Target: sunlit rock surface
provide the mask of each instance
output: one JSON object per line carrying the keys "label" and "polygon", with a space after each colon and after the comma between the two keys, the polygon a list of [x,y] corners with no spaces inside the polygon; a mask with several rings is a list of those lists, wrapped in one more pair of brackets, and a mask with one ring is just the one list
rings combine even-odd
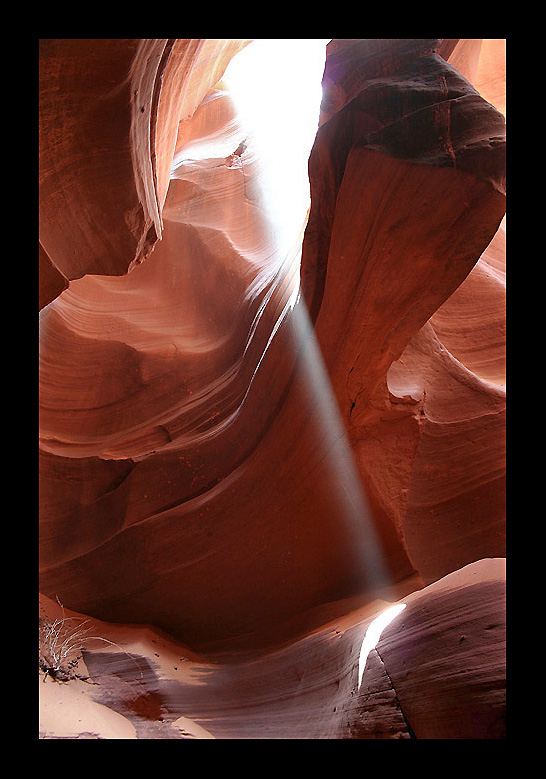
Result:
{"label": "sunlit rock surface", "polygon": [[[234,54],[249,42],[242,40],[166,39],[41,39],[40,47],[40,242],[54,270],[68,281],[89,274],[120,275],[146,257],[162,234],[161,212],[167,191],[178,122],[192,115],[212,83],[218,79]],[[42,306],[54,297],[52,293],[41,299]]]}
{"label": "sunlit rock surface", "polygon": [[[421,40],[335,40],[328,43],[318,130],[309,161],[311,207],[285,208],[294,183],[278,189],[291,167],[293,111],[280,103],[263,71],[258,96],[271,95],[271,121],[282,119],[273,148],[250,130],[227,65],[257,45],[244,40],[48,40],[41,43],[40,271],[40,589],[46,596],[103,623],[146,624],[167,633],[173,653],[182,641],[207,667],[206,686],[166,693],[148,659],[117,672],[98,651],[85,657],[91,677],[101,679],[86,710],[95,723],[114,675],[116,706],[93,736],[57,733],[45,714],[44,737],[137,738],[503,738],[502,559],[505,555],[504,428],[505,388],[504,70],[501,41]],[[369,622],[391,601],[408,604],[371,654],[363,685],[354,693],[363,622],[333,635],[324,624],[364,610]],[[422,597],[440,610],[447,638],[438,642],[416,605]],[[425,669],[415,646],[438,657],[432,674]],[[489,603],[497,618],[485,627],[479,604]],[[145,716],[127,702],[137,698],[156,713]],[[278,40],[278,61],[294,54]],[[302,679],[323,674],[325,687]],[[404,670],[409,645],[414,668]],[[416,699],[431,682],[421,708]],[[479,571],[475,588],[466,580]],[[451,692],[458,704],[448,711]]]}
{"label": "sunlit rock surface", "polygon": [[[324,625],[271,651],[253,655],[203,657],[152,628],[116,625],[92,619],[84,627],[89,631],[75,679],[63,685],[43,676],[38,684],[41,703],[40,733],[43,738],[97,738],[344,739],[503,739],[505,727],[505,560],[495,559],[476,562],[405,598],[405,608],[383,627],[366,657],[359,680],[359,656],[379,614],[389,614],[385,604],[376,603],[369,609],[353,609],[345,602],[346,613],[331,620],[324,611]],[[57,604],[42,599],[43,613],[72,619],[74,626],[82,625],[83,616],[60,610]]]}
{"label": "sunlit rock surface", "polygon": [[431,53],[434,41],[389,41],[337,43],[334,49],[331,80],[326,67],[325,119],[334,105],[337,111],[320,127],[309,164],[313,201],[303,251],[302,278],[315,328],[368,493],[375,496],[404,540],[404,547],[415,568],[428,582],[482,556],[504,555],[505,387],[504,230],[500,223],[504,213],[504,120],[441,56]]}

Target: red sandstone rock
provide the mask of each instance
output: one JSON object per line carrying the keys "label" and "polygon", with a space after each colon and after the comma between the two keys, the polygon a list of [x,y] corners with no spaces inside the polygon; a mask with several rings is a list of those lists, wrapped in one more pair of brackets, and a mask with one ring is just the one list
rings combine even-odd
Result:
{"label": "red sandstone rock", "polygon": [[[416,570],[429,581],[482,556],[504,555],[504,428],[504,324],[503,229],[496,232],[504,212],[503,121],[431,47],[431,41],[374,41],[335,45],[333,76],[325,75],[326,99],[343,106],[319,130],[310,161],[312,204],[303,250],[302,278],[312,316],[341,412],[349,429],[364,485],[391,519]],[[411,75],[411,89],[402,86]],[[419,357],[412,357],[418,343]]]}
{"label": "red sandstone rock", "polygon": [[40,241],[58,271],[68,279],[75,279],[89,273],[113,275],[124,274],[132,263],[138,263],[148,255],[162,233],[161,217],[179,121],[194,112],[208,89],[219,77],[232,57],[247,41],[215,41],[196,39],[42,39],[40,45]]}
{"label": "red sandstone rock", "polygon": [[[362,646],[386,604],[354,610],[345,602],[345,616],[335,618],[316,631],[293,638],[289,643],[258,655],[198,655],[149,627],[113,625],[93,619],[83,625],[89,632],[73,680],[61,685],[48,678],[39,684],[41,703],[40,731],[43,738],[76,738],[367,739],[498,739],[506,736],[505,641],[505,573],[503,560],[485,560],[466,567],[403,599],[404,609],[382,631],[361,668]],[[72,619],[76,630],[85,618],[44,600],[45,614]]]}
{"label": "red sandstone rock", "polygon": [[[349,595],[371,604],[378,595],[396,601],[396,582],[414,589],[483,558],[504,556],[504,231],[504,119],[446,59],[478,77],[500,105],[498,47],[474,41],[396,40],[334,41],[328,46],[321,125],[310,160],[311,206],[301,262],[303,299],[292,305],[298,282],[298,243],[287,257],[274,247],[267,204],[260,195],[260,159],[219,79],[231,57],[248,41],[156,40],[45,41],[41,57],[43,146],[41,150],[41,326],[40,417],[41,591],[76,611],[115,623],[148,623],[197,649],[269,647],[325,622],[322,608],[331,603],[331,616],[343,614]],[[439,670],[431,689],[430,712],[442,712],[445,728],[414,706],[415,687],[399,680],[405,705],[393,704],[388,662],[371,654],[374,690],[362,711],[347,702],[346,655],[335,656],[329,679],[339,685],[339,697],[320,697],[317,716],[287,730],[270,723],[297,691],[288,681],[301,665],[296,644],[270,666],[251,666],[264,689],[280,673],[279,700],[268,710],[268,692],[258,693],[262,717],[249,724],[247,714],[221,715],[214,737],[409,737],[502,738],[500,708],[483,715],[492,700],[461,683],[457,717],[445,717],[444,683],[461,657],[440,641]],[[500,607],[500,594],[486,588],[433,599],[449,631],[474,620],[475,593]],[[226,668],[210,686],[223,707],[243,695],[249,668]],[[192,697],[180,717],[205,719],[208,703]],[[313,663],[323,668],[331,641],[311,639]],[[396,674],[407,640],[398,634],[389,654]],[[495,645],[490,690],[495,690],[503,652]],[[136,737],[170,737],[161,726],[148,736],[139,720]],[[159,695],[154,674],[146,678],[147,698]],[[322,354],[332,389],[319,367]],[[465,730],[469,710],[477,725]],[[357,468],[342,433],[346,428]]]}

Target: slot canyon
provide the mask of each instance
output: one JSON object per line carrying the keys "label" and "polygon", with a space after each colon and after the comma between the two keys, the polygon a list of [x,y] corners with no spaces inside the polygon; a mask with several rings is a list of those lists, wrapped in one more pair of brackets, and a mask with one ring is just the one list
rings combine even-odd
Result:
{"label": "slot canyon", "polygon": [[506,459],[505,448],[506,62],[505,39],[41,39],[39,43],[39,735],[40,739],[506,739]]}

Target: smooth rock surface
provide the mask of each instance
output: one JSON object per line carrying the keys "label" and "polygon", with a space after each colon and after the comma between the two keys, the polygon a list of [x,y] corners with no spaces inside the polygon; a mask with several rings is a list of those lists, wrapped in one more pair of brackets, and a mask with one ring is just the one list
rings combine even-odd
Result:
{"label": "smooth rock surface", "polygon": [[[505,683],[505,561],[491,559],[474,563],[403,599],[406,607],[382,632],[366,661],[360,685],[358,675],[360,649],[372,623],[385,609],[385,603],[352,610],[350,602],[345,603],[345,615],[289,643],[253,656],[226,654],[202,657],[151,628],[115,625],[91,620],[90,635],[100,637],[88,640],[78,670],[84,678],[61,684],[48,679],[40,681],[41,715],[41,738],[62,738],[381,739],[496,739],[505,737],[506,694]],[[43,607],[51,616],[58,612],[58,606],[43,599]]]}
{"label": "smooth rock surface", "polygon": [[[251,51],[251,41],[188,39],[48,40],[40,47],[40,592],[94,621],[107,639],[132,646],[129,656],[104,646],[87,649],[84,662],[98,685],[70,684],[73,705],[85,698],[85,727],[51,722],[60,690],[46,679],[43,738],[504,738],[502,559],[505,555],[505,122],[503,41],[444,39],[332,40],[326,48],[322,106],[309,162],[310,207],[287,225],[269,187],[262,146],[246,125],[226,69],[238,52]],[[367,625],[383,606],[401,602],[407,605],[370,654],[363,686],[355,692],[355,666]],[[166,686],[150,651],[153,640],[186,660],[182,690],[176,674]],[[279,167],[288,159],[289,131],[271,152]],[[270,120],[294,121],[272,101]],[[279,40],[278,59],[290,56]]]}

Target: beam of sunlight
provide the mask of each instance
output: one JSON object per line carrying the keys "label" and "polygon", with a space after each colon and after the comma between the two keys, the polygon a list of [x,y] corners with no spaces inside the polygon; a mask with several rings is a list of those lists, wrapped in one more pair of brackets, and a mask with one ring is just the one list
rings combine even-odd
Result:
{"label": "beam of sunlight", "polygon": [[325,64],[327,39],[257,39],[239,52],[230,63],[222,79],[229,89],[241,124],[246,130],[260,161],[263,201],[274,226],[280,256],[286,256],[291,252],[305,222],[310,202],[310,193],[307,167],[309,155],[317,132],[322,94],[321,82]]}
{"label": "beam of sunlight", "polygon": [[[237,54],[228,67],[222,80],[227,85],[240,121],[259,160],[264,210],[272,221],[274,236],[274,248],[280,266],[295,263],[298,270],[301,257],[301,245],[310,203],[308,160],[318,127],[327,39],[262,39],[254,41]],[[300,284],[296,285],[279,321],[290,312],[302,371],[311,403],[322,426],[327,465],[331,470],[337,508],[354,555],[353,562],[362,586],[378,591],[384,590],[389,584],[384,558],[376,533],[353,453],[305,303],[298,295]]]}
{"label": "beam of sunlight", "polygon": [[361,588],[373,591],[377,597],[386,592],[391,584],[382,548],[375,529],[372,516],[345,427],[307,308],[301,297],[293,310],[291,318],[299,351],[300,366],[315,415],[321,424],[327,465],[331,470],[336,491],[336,506],[350,540],[356,569],[359,573]]}
{"label": "beam of sunlight", "polygon": [[379,640],[384,629],[406,608],[406,604],[397,604],[388,608],[372,621],[368,627],[360,650],[358,674],[358,690],[360,688],[368,656],[371,650],[375,648]]}

